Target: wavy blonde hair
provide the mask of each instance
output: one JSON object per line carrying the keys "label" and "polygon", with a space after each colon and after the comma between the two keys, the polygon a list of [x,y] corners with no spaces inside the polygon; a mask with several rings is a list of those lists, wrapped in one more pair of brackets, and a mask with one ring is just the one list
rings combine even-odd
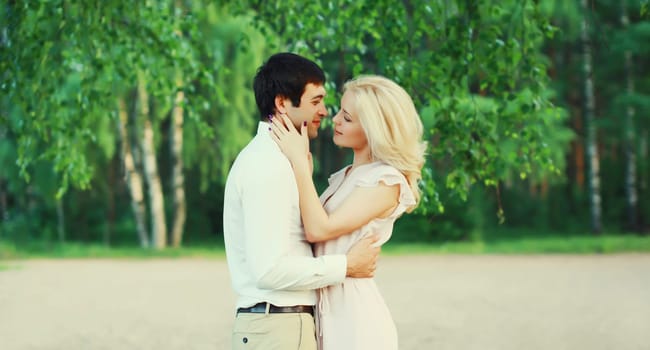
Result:
{"label": "wavy blonde hair", "polygon": [[419,203],[421,195],[418,183],[420,179],[427,145],[423,140],[423,126],[421,120],[410,96],[401,86],[391,80],[381,76],[369,75],[362,75],[345,83],[343,91],[352,94],[354,98],[355,109],[369,144],[370,152],[373,161],[382,161],[396,168],[405,176],[416,199],[416,204],[408,208],[406,212],[411,212]]}

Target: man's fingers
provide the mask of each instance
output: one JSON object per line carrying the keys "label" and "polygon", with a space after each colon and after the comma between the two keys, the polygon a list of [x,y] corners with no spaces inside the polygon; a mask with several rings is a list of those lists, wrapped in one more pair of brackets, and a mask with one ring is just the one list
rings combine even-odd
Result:
{"label": "man's fingers", "polygon": [[372,234],[372,235],[364,237],[363,240],[367,242],[366,244],[371,245],[379,241],[380,237],[378,234]]}

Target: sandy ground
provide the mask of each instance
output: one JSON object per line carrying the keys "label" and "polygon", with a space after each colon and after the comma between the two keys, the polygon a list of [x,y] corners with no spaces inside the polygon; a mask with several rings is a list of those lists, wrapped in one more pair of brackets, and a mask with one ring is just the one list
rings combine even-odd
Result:
{"label": "sandy ground", "polygon": [[[650,255],[633,255],[603,256],[407,256],[382,258],[377,280],[391,310],[398,328],[402,350],[423,349],[592,349],[650,349]],[[1,262],[7,269],[0,271],[0,350],[43,349],[228,349],[234,309],[234,295],[231,290],[225,260],[180,259],[176,260],[50,260]]]}

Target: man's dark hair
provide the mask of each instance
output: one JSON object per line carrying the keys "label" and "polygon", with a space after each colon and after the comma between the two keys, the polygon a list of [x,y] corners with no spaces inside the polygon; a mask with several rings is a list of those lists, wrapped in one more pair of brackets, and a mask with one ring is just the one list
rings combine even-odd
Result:
{"label": "man's dark hair", "polygon": [[266,120],[267,116],[275,112],[275,96],[279,96],[290,99],[293,105],[297,107],[300,105],[300,99],[305,90],[305,86],[310,83],[320,85],[324,85],[325,81],[325,76],[323,70],[314,62],[308,59],[298,55],[290,53],[279,53],[272,56],[259,68],[255,77],[253,86],[257,105],[260,113],[261,120]]}

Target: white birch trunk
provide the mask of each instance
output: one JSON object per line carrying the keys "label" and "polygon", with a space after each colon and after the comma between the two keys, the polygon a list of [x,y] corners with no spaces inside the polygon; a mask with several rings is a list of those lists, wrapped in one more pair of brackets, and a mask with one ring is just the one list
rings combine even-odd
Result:
{"label": "white birch trunk", "polygon": [[642,168],[646,176],[641,177],[639,186],[644,193],[648,188],[648,175],[650,175],[650,166],[648,161],[649,151],[649,144],[648,140],[650,135],[647,129],[644,129],[640,136],[640,147],[639,145]]}
{"label": "white birch trunk", "polygon": [[[7,181],[0,175],[0,226],[3,221],[8,221],[9,217],[8,212],[8,197],[6,188],[7,186]],[[4,128],[0,126],[0,140],[6,139],[6,132]],[[2,235],[2,230],[0,230],[0,238]]]}
{"label": "white birch trunk", "polygon": [[[640,165],[639,190],[643,196],[640,198],[648,198],[647,195],[649,193],[650,167],[649,157],[650,153],[650,133],[647,128],[639,132],[639,149]],[[641,229],[646,235],[650,235],[650,225],[648,213],[649,215],[650,213],[647,206],[647,199],[643,206],[644,210],[638,218],[640,223]]]}
{"label": "white birch trunk", "polygon": [[160,178],[158,173],[154,142],[154,132],[149,114],[148,99],[148,95],[143,77],[139,74],[138,81],[138,101],[140,108],[140,117],[142,121],[143,131],[142,147],[143,155],[143,161],[149,197],[153,248],[162,249],[166,247],[167,241],[167,232],[164,208],[164,198]]}
{"label": "white birch trunk", "polygon": [[147,234],[143,185],[142,176],[136,167],[129,139],[129,135],[127,131],[128,117],[126,105],[123,99],[119,99],[118,106],[119,119],[118,117],[119,132],[122,143],[122,158],[125,171],[125,181],[129,190],[131,198],[131,204],[136,223],[137,232],[141,248],[147,248],[151,245]]}
{"label": "white birch trunk", "polygon": [[589,198],[591,217],[591,228],[594,233],[599,234],[602,229],[602,216],[600,188],[599,159],[597,144],[596,131],[594,123],[595,99],[594,94],[591,44],[589,32],[588,14],[590,10],[588,4],[588,0],[581,0],[581,4],[583,12],[581,38],[582,36],[583,60],[584,88],[585,106],[584,115],[586,134],[587,163],[588,167]]}
{"label": "white birch trunk", "polygon": [[65,215],[63,203],[63,199],[61,197],[60,199],[56,199],[57,220],[58,226],[57,224],[58,238],[60,243],[64,243],[65,241]]}
{"label": "white birch trunk", "polygon": [[8,210],[7,191],[5,189],[5,183],[4,179],[0,178],[0,222],[9,220]]}
{"label": "white birch trunk", "polygon": [[[186,220],[186,203],[184,186],[183,142],[184,108],[183,104],[185,97],[183,89],[183,75],[179,68],[176,74],[176,93],[170,126],[170,147],[172,162],[172,191],[174,207],[174,214],[171,238],[173,247],[179,247],[182,243],[185,222]],[[176,34],[180,37],[184,36],[178,22],[184,14],[183,1],[175,0]]]}
{"label": "white birch trunk", "polygon": [[186,206],[184,186],[183,161],[182,153],[183,149],[183,134],[184,112],[183,105],[184,97],[184,93],[181,89],[182,85],[182,81],[179,77],[177,81],[178,92],[176,94],[174,106],[172,114],[170,145],[172,157],[172,183],[174,206],[174,216],[172,232],[172,243],[173,247],[179,247],[182,242],[185,220],[186,222]]}
{"label": "white birch trunk", "polygon": [[[625,171],[625,184],[627,209],[627,225],[630,230],[638,230],[637,214],[638,208],[637,178],[635,141],[636,137],[635,132],[635,109],[630,103],[627,107],[624,126],[625,130],[625,160],[626,164]],[[633,71],[632,55],[629,49],[624,52],[625,58],[625,65],[628,95],[633,95],[635,91],[635,85]],[[623,28],[627,28],[629,24],[629,20],[627,14],[627,0],[621,1],[621,23]]]}

